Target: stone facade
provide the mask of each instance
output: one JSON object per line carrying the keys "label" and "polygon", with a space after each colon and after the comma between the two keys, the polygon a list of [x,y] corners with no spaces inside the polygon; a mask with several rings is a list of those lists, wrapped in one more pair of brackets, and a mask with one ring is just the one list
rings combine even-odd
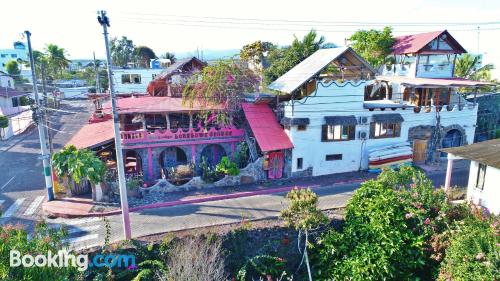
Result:
{"label": "stone facade", "polygon": [[243,184],[248,184],[261,181],[266,179],[266,172],[262,168],[264,159],[261,157],[254,162],[249,164],[244,168],[240,170],[240,174],[237,176],[226,176],[222,179],[213,183],[206,183],[198,176],[193,178],[188,182],[179,186],[174,185],[165,180],[160,180],[153,186],[146,188],[141,188],[141,192],[150,192],[148,193],[161,192],[186,191],[214,187],[233,186]]}

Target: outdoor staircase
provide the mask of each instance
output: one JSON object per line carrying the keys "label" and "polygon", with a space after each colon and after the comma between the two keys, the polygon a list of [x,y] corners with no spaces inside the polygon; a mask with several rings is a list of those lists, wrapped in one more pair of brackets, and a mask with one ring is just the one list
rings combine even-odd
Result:
{"label": "outdoor staircase", "polygon": [[249,135],[246,129],[245,132],[245,140],[249,148],[250,156],[252,162],[257,160],[258,159],[258,155],[255,140],[255,138],[249,136]]}

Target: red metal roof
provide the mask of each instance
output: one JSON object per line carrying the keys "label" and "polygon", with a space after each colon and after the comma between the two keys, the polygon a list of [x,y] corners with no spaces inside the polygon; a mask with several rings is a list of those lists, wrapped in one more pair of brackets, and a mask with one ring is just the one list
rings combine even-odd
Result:
{"label": "red metal roof", "polygon": [[[121,98],[117,99],[117,105],[119,113],[151,113],[174,112],[178,112],[199,111],[203,109],[208,109],[201,104],[196,101],[191,108],[190,103],[183,104],[182,98],[172,97],[164,97],[142,96],[140,97],[133,97]],[[109,102],[103,106],[103,111],[109,112],[111,108],[111,103]],[[223,109],[224,107],[222,105],[217,107],[210,107],[213,109]]]}
{"label": "red metal roof", "polygon": [[293,145],[289,138],[280,125],[270,107],[266,104],[261,104],[243,103],[242,106],[243,110],[253,133],[261,150],[265,152],[293,148]]}
{"label": "red metal roof", "polygon": [[113,140],[114,138],[113,124],[113,120],[109,120],[104,122],[94,123],[84,125],[70,140],[68,143],[74,145],[79,149],[84,148],[92,148],[96,146],[104,144]]}
{"label": "red metal roof", "polygon": [[438,31],[416,34],[400,36],[395,38],[395,42],[392,47],[392,53],[396,55],[417,53],[429,43],[436,38],[442,34],[447,32],[447,35],[450,40],[455,46],[459,54],[460,53],[464,53],[467,51],[448,33],[447,29],[443,31]]}
{"label": "red metal roof", "polygon": [[410,86],[419,86],[423,87],[428,86],[456,87],[474,87],[487,86],[496,85],[493,83],[489,82],[475,81],[462,78],[417,78],[398,76],[377,76],[376,80],[388,81]]}

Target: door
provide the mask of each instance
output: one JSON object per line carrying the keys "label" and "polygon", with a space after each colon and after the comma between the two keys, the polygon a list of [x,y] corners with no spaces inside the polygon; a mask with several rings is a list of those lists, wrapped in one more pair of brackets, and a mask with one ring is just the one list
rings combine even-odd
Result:
{"label": "door", "polygon": [[414,140],[413,145],[413,161],[417,163],[425,162],[425,161],[427,157],[427,150],[428,140]]}
{"label": "door", "polygon": [[271,179],[278,179],[282,177],[283,164],[284,156],[283,152],[271,152],[269,155],[269,166],[268,177]]}

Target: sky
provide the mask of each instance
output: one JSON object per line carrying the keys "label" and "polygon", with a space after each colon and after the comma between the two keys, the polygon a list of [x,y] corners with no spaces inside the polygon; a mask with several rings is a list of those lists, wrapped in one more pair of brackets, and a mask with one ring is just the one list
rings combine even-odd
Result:
{"label": "sky", "polygon": [[65,48],[70,59],[91,58],[94,51],[99,59],[105,57],[102,29],[96,19],[97,10],[106,10],[111,23],[110,36],[126,36],[136,44],[149,46],[159,55],[165,52],[187,52],[196,50],[239,49],[244,45],[257,40],[268,41],[281,45],[288,45],[295,36],[301,37],[312,27],[329,42],[342,46],[346,38],[359,29],[381,28],[385,25],[393,26],[395,35],[399,35],[447,29],[470,53],[484,53],[484,63],[493,63],[499,67],[492,74],[500,79],[500,0],[414,0],[410,1],[392,0],[351,0],[347,1],[321,0],[296,1],[268,0],[239,1],[235,0],[184,0],[180,1],[130,0],[90,0],[80,1],[72,0],[26,0],[21,2],[7,0],[1,4],[0,31],[0,49],[11,47],[13,42],[22,39],[20,34],[26,29],[32,32],[32,44],[35,49],[43,49],[46,44],[53,43]]}

